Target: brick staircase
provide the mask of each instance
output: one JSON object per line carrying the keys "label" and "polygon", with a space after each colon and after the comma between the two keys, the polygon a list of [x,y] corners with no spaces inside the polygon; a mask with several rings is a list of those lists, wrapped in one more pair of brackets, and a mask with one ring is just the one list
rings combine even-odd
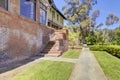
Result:
{"label": "brick staircase", "polygon": [[55,41],[50,41],[41,53],[45,56],[50,57],[48,56],[53,57],[57,57],[61,55],[61,51],[57,50],[57,47],[55,45]]}
{"label": "brick staircase", "polygon": [[39,55],[46,56],[50,56],[54,57],[52,56],[57,57],[61,55],[62,55],[62,53],[68,50],[68,34],[67,30],[55,30],[55,33],[52,34],[54,35],[50,35],[50,41],[49,42],[44,49],[40,54],[37,54],[37,57]]}

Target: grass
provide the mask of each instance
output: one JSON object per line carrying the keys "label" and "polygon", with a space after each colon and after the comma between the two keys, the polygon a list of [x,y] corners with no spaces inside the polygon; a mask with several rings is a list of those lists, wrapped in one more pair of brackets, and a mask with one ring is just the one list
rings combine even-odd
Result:
{"label": "grass", "polygon": [[67,58],[78,58],[80,54],[80,50],[69,50],[63,54],[62,57]]}
{"label": "grass", "polygon": [[106,52],[102,51],[95,51],[93,52],[94,54],[101,66],[108,79],[109,80],[120,80],[120,59],[117,58],[111,55]]}
{"label": "grass", "polygon": [[82,49],[82,48],[81,44],[80,46],[73,45],[75,46],[69,46],[70,49]]}
{"label": "grass", "polygon": [[73,64],[72,63],[64,62],[49,61],[43,61],[38,64],[34,65],[31,67],[20,73],[15,76],[12,80],[68,80],[69,77],[72,70],[72,66]]}

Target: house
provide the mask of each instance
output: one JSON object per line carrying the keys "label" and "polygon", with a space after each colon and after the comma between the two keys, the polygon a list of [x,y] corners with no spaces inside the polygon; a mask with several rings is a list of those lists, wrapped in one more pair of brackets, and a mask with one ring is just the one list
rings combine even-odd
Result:
{"label": "house", "polygon": [[[0,53],[3,55],[0,55],[0,64],[9,63],[14,62],[12,61],[17,61],[25,59],[29,57],[37,54],[42,52],[46,47],[50,41],[50,40],[56,36],[57,36],[57,40],[55,37],[53,47],[50,51],[52,50],[56,50],[56,53],[59,52],[59,55],[60,54],[68,49],[68,45],[67,40],[68,40],[67,36],[68,34],[67,30],[62,29],[63,25],[63,19],[65,19],[65,18],[55,6],[55,5],[52,0],[0,0]],[[50,14],[54,14],[54,16],[50,16]],[[51,12],[48,11],[51,10]],[[51,13],[52,12],[54,13]]]}
{"label": "house", "polygon": [[64,25],[63,21],[65,20],[63,19],[66,19],[64,15],[58,10],[53,0],[49,0],[49,4],[51,5],[48,9],[48,24],[47,22],[48,26],[52,27],[56,29],[62,29]]}
{"label": "house", "polygon": [[53,0],[40,0],[40,9],[41,7],[40,12],[40,17],[41,19],[40,20],[41,24],[46,25],[53,28],[58,29],[62,29],[64,25],[63,21],[65,20],[63,19],[66,19],[64,15],[58,10]]}

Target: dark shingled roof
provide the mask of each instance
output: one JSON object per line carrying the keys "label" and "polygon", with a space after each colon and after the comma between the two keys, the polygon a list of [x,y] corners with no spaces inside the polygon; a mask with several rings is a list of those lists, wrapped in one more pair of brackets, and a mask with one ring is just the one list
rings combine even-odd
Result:
{"label": "dark shingled roof", "polygon": [[61,16],[65,19],[67,18],[58,10],[58,9],[55,4],[53,0],[48,0],[50,4]]}

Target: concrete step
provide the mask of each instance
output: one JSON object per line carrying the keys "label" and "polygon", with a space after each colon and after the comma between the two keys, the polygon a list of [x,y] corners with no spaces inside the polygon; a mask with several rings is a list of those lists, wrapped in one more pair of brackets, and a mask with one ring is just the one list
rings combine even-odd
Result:
{"label": "concrete step", "polygon": [[57,48],[46,48],[43,50],[55,50]]}
{"label": "concrete step", "polygon": [[50,54],[41,53],[41,56],[48,57],[58,57],[62,54],[54,54],[50,53]]}
{"label": "concrete step", "polygon": [[45,49],[42,51],[57,51],[59,50],[53,49]]}
{"label": "concrete step", "polygon": [[47,52],[51,53],[49,52],[55,53],[59,53],[61,51],[42,51],[42,53],[49,53]]}
{"label": "concrete step", "polygon": [[46,48],[53,47],[53,45],[47,45]]}

